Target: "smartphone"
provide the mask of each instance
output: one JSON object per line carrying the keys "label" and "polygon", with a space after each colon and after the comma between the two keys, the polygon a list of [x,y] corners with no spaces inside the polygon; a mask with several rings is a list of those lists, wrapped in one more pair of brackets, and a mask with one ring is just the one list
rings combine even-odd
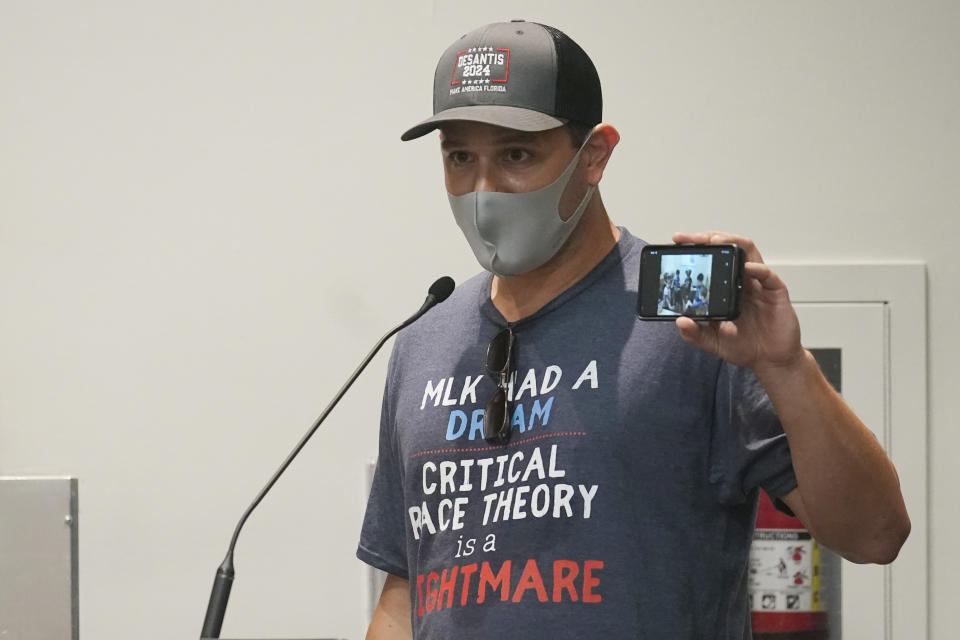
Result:
{"label": "smartphone", "polygon": [[737,244],[682,244],[678,245],[647,245],[642,249],[638,291],[637,314],[643,320],[672,320],[681,315],[707,320],[733,320],[739,315],[745,253]]}

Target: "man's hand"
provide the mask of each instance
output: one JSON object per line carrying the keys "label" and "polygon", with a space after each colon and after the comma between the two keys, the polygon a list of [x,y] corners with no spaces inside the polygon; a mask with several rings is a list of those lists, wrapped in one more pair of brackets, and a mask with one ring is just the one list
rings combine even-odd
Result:
{"label": "man's hand", "polygon": [[677,243],[714,244],[736,243],[746,252],[746,258],[740,316],[734,321],[698,322],[688,317],[679,317],[676,322],[682,339],[689,344],[714,354],[735,365],[749,367],[757,371],[767,368],[793,365],[803,358],[804,351],[800,341],[800,328],[796,313],[790,301],[785,284],[763,261],[759,251],[751,239],[728,233],[710,231],[698,233],[675,233],[671,239]]}
{"label": "man's hand", "polygon": [[676,323],[683,341],[714,354],[735,365],[750,367],[764,386],[781,421],[789,444],[798,487],[783,497],[816,539],[853,562],[890,563],[897,555],[911,528],[895,470],[879,442],[827,382],[812,355],[801,346],[799,322],[783,281],[764,264],[755,244],[748,238],[718,231],[693,234],[676,233],[673,242],[705,244],[736,243],[747,252],[740,317],[735,321],[702,323],[683,316]]}

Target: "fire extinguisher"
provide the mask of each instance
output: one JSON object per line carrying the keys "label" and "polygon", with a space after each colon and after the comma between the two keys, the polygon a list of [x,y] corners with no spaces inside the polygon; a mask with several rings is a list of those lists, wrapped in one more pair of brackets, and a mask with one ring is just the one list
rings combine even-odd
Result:
{"label": "fire extinguisher", "polygon": [[752,626],[755,640],[826,640],[829,636],[829,622],[824,593],[824,578],[839,572],[824,570],[824,563],[831,563],[834,558],[828,557],[799,520],[776,509],[767,493],[761,492],[754,536],[750,552],[748,594],[752,607]]}

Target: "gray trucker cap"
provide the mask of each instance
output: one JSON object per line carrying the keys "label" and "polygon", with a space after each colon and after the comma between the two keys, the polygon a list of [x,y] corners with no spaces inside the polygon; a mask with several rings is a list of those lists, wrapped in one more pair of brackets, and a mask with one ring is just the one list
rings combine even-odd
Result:
{"label": "gray trucker cap", "polygon": [[405,141],[417,138],[437,128],[444,122],[459,120],[476,121],[524,131],[540,131],[555,128],[571,120],[592,126],[602,120],[602,99],[599,77],[591,60],[579,45],[559,30],[537,23],[515,20],[510,22],[489,24],[464,35],[450,46],[441,57],[435,72],[433,99],[433,115],[404,132],[400,139]]}

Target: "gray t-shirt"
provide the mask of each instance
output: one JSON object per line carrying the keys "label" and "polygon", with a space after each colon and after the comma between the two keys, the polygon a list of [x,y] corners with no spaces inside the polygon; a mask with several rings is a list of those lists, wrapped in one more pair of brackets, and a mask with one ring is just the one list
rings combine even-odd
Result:
{"label": "gray t-shirt", "polygon": [[507,323],[490,301],[491,275],[482,273],[457,289],[450,298],[399,334],[390,362],[383,403],[379,458],[357,552],[362,561],[409,580],[414,636],[419,639],[564,638],[748,639],[747,563],[759,486],[777,498],[796,486],[787,442],[766,394],[751,372],[683,344],[673,323],[638,321],[635,312],[641,242],[622,229],[619,244],[584,278],[533,315],[512,325],[516,337],[513,432],[507,446],[490,446],[482,437],[483,408],[497,386],[484,367],[487,344]]}

